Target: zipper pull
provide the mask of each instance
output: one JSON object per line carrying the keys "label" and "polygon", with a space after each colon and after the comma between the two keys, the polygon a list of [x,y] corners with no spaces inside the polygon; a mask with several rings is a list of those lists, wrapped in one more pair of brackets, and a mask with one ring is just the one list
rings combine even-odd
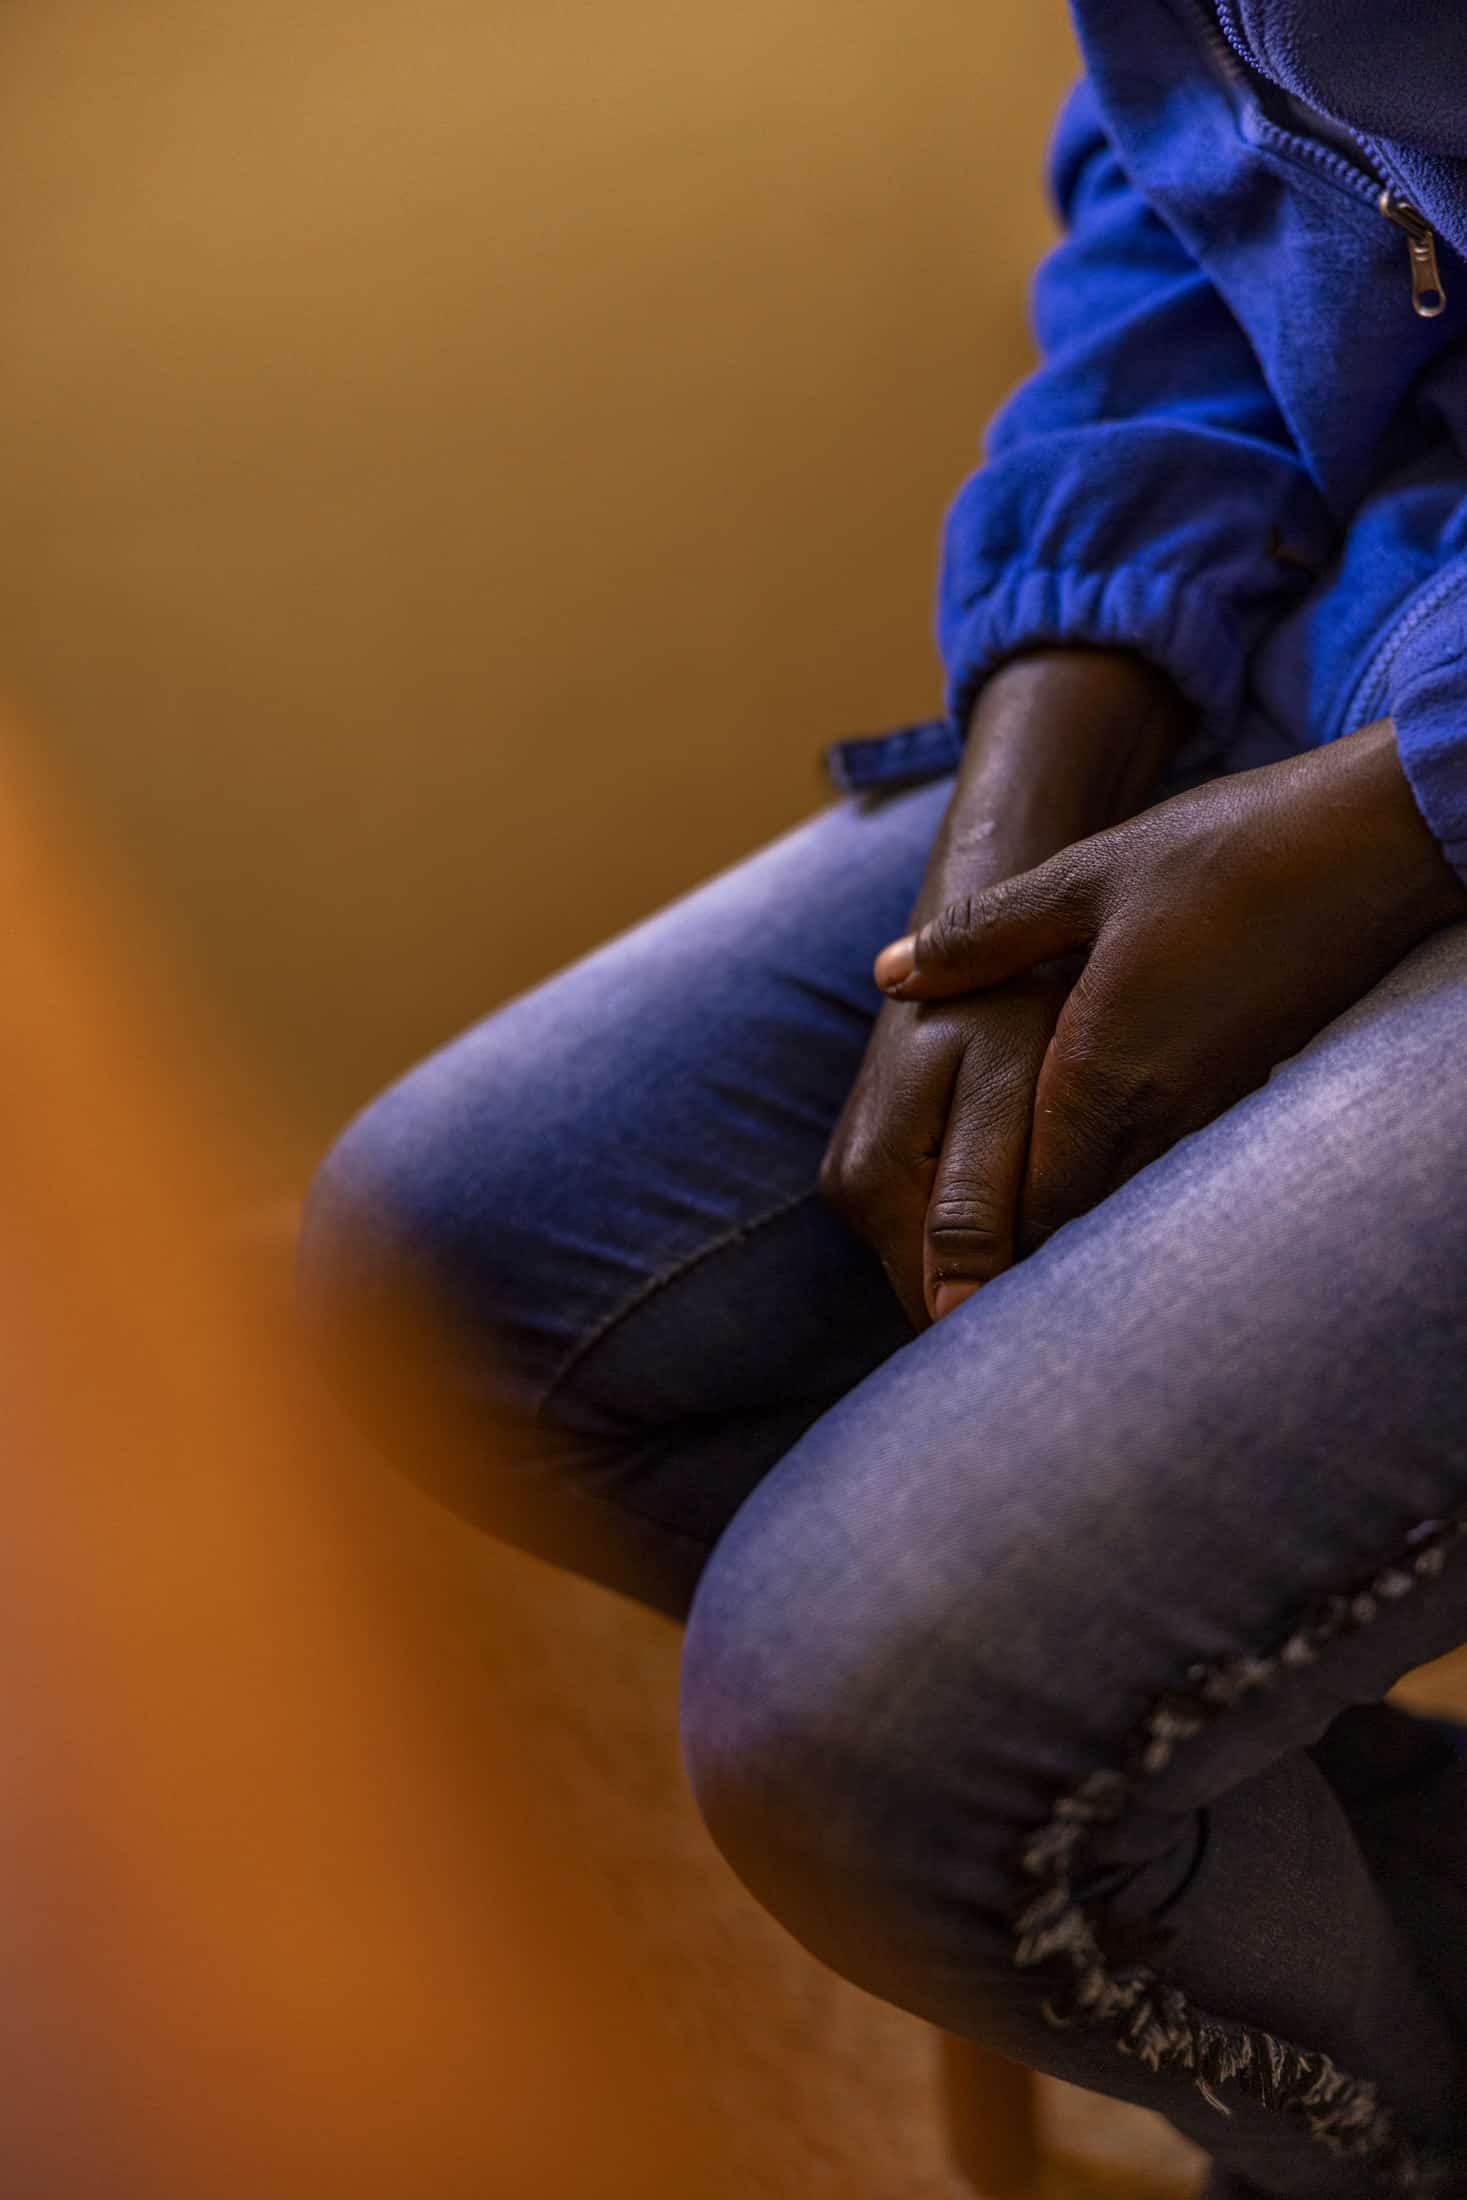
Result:
{"label": "zipper pull", "polygon": [[1433,230],[1418,210],[1408,202],[1396,196],[1388,185],[1380,192],[1377,203],[1380,213],[1402,230],[1407,238],[1411,277],[1413,310],[1420,317],[1433,318],[1445,311],[1446,297],[1439,270]]}

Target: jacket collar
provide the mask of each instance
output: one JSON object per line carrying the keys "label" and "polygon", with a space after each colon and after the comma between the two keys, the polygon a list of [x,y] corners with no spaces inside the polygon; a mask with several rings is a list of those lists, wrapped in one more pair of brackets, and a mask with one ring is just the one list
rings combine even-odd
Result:
{"label": "jacket collar", "polygon": [[1324,0],[1214,0],[1221,28],[1242,57],[1264,77],[1356,133],[1398,190],[1462,256],[1467,257],[1467,7],[1462,0]]}

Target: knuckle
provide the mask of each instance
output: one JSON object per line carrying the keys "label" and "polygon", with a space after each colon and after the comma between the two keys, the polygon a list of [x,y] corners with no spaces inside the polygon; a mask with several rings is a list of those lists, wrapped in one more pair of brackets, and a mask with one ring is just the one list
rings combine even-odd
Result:
{"label": "knuckle", "polygon": [[863,1141],[860,1145],[833,1148],[827,1152],[819,1173],[818,1188],[824,1201],[849,1222],[857,1223],[872,1216],[882,1202],[886,1173],[877,1150]]}
{"label": "knuckle", "polygon": [[832,1206],[838,1206],[845,1195],[846,1180],[846,1160],[843,1148],[833,1143],[825,1150],[817,1175],[817,1189],[822,1199]]}
{"label": "knuckle", "polygon": [[922,956],[931,961],[950,961],[972,937],[972,895],[968,893],[939,911],[922,936]]}
{"label": "knuckle", "polygon": [[943,907],[925,929],[923,944],[926,951],[941,961],[959,952],[969,944],[982,923],[984,915],[992,906],[991,900],[984,896],[970,894],[959,897]]}
{"label": "knuckle", "polygon": [[1007,1046],[970,1061],[961,1096],[962,1122],[976,1136],[994,1136],[1027,1125],[1038,1073],[1044,1059],[1047,1041],[1043,1030],[1023,1031],[1015,1038],[1006,1033]]}
{"label": "knuckle", "polygon": [[935,1281],[960,1280],[987,1275],[1007,1261],[1008,1240],[996,1232],[978,1227],[955,1226],[939,1232],[929,1233],[931,1275]]}
{"label": "knuckle", "polygon": [[1008,1255],[1009,1233],[993,1205],[982,1197],[953,1194],[934,1200],[927,1217],[926,1237],[934,1275],[940,1280],[985,1272]]}
{"label": "knuckle", "polygon": [[820,1169],[818,1180],[818,1190],[823,1201],[835,1211],[848,1217],[855,1213],[862,1196],[857,1177],[844,1156],[827,1156]]}
{"label": "knuckle", "polygon": [[1115,1066],[1090,1032],[1074,1021],[1057,1031],[1051,1042],[1047,1062],[1047,1085],[1053,1102],[1068,1111],[1083,1106],[1120,1082]]}
{"label": "knuckle", "polygon": [[1128,1115],[1135,1101],[1151,1082],[1149,1071],[1118,1039],[1113,1019],[1105,1017],[1084,986],[1083,972],[1049,1043],[1047,1084],[1056,1102],[1068,1113]]}
{"label": "knuckle", "polygon": [[1106,872],[1098,839],[1092,838],[1075,844],[1054,856],[1046,867],[1051,879],[1056,898],[1068,904],[1090,901],[1103,886]]}

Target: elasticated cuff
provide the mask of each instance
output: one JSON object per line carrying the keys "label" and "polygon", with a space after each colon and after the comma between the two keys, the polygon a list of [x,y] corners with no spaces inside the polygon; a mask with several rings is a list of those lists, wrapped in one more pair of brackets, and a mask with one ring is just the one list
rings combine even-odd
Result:
{"label": "elasticated cuff", "polygon": [[1004,567],[976,577],[969,608],[956,623],[945,620],[941,638],[948,672],[947,705],[952,725],[964,728],[981,685],[1002,661],[1020,651],[1045,644],[1130,647],[1166,672],[1199,712],[1199,723],[1176,761],[1181,769],[1225,753],[1236,730],[1242,702],[1245,652],[1229,610],[1203,582],[1132,564],[1102,573],[1072,568]]}
{"label": "elasticated cuff", "polygon": [[1467,654],[1460,649],[1442,655],[1442,635],[1432,635],[1433,654],[1423,648],[1421,661],[1396,665],[1389,702],[1402,764],[1420,810],[1453,867],[1467,882]]}

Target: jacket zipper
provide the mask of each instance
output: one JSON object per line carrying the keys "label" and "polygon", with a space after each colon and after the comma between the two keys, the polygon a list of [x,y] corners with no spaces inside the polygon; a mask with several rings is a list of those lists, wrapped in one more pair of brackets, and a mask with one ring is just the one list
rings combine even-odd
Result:
{"label": "jacket zipper", "polygon": [[1361,157],[1357,165],[1321,140],[1282,129],[1258,109],[1252,95],[1251,67],[1232,42],[1208,0],[1189,0],[1189,6],[1219,72],[1252,105],[1251,126],[1257,139],[1295,161],[1300,159],[1371,202],[1379,213],[1405,234],[1408,253],[1412,308],[1419,318],[1436,318],[1446,309],[1446,296],[1440,272],[1434,231],[1417,208],[1398,190],[1374,144],[1351,131]]}
{"label": "jacket zipper", "polygon": [[1374,720],[1388,699],[1390,670],[1408,639],[1425,620],[1467,587],[1467,557],[1459,557],[1446,573],[1433,576],[1410,593],[1386,635],[1379,641],[1364,669],[1351,688],[1330,737],[1334,739]]}
{"label": "jacket zipper", "polygon": [[1405,233],[1410,261],[1412,306],[1419,318],[1434,318],[1445,310],[1446,296],[1439,271],[1434,231],[1414,205],[1402,198],[1386,183],[1381,190],[1376,203],[1381,214],[1394,223]]}

